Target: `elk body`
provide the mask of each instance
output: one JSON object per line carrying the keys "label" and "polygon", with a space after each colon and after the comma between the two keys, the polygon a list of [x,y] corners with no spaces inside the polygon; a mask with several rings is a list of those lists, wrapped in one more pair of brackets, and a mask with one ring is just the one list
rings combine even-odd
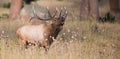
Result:
{"label": "elk body", "polygon": [[[49,22],[49,24],[44,23],[37,25],[26,25],[22,27],[17,30],[17,35],[20,41],[20,44],[21,48],[25,48],[26,46],[26,48],[30,45],[28,44],[35,45],[36,45],[40,47],[44,47],[46,51],[48,50],[54,39],[56,39],[57,36],[62,29],[62,28],[64,24],[65,18],[66,20],[67,13],[66,9],[64,10],[61,9],[60,13],[58,17],[52,17],[49,19],[47,19]],[[46,20],[46,19],[42,19],[36,15],[37,16],[32,17],[31,20],[35,18],[37,18],[39,20]]]}

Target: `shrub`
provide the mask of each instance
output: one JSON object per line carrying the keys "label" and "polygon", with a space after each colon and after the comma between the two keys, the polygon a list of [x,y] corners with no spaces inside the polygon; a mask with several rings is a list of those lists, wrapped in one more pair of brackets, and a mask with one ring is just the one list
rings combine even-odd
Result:
{"label": "shrub", "polygon": [[114,23],[115,21],[115,15],[114,17],[111,13],[110,15],[110,12],[109,12],[104,15],[106,16],[100,17],[99,18],[99,22],[103,22],[101,23],[107,22]]}
{"label": "shrub", "polygon": [[10,16],[6,13],[3,13],[0,17],[0,18],[5,19],[6,19]]}
{"label": "shrub", "polygon": [[10,4],[11,6],[10,2],[6,3],[5,3],[1,6],[4,8],[10,8]]}

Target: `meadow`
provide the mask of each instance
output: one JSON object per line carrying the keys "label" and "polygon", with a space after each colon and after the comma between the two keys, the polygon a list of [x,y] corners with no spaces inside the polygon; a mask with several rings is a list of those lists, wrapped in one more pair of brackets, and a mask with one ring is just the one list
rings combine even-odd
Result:
{"label": "meadow", "polygon": [[[19,43],[19,41],[16,35],[16,30],[20,27],[26,25],[31,23],[21,21],[19,20],[15,20],[11,21],[7,19],[0,19],[0,59],[120,59],[120,28],[119,23],[110,23],[108,22],[104,23],[100,23],[92,19],[84,20],[80,20],[77,18],[78,14],[79,13],[74,11],[78,11],[78,7],[77,9],[70,9],[70,6],[72,3],[68,3],[71,4],[67,6],[69,8],[69,12],[71,12],[71,14],[69,14],[65,22],[65,24],[62,31],[59,34],[56,40],[54,41],[46,55],[44,52],[45,52],[43,48],[34,47],[28,48],[30,49],[20,50]],[[101,14],[109,10],[104,7],[101,7],[100,10]],[[1,13],[0,14],[5,13],[3,12],[8,12],[8,10],[1,8],[0,10],[4,11]],[[43,1],[42,3],[44,4]]]}
{"label": "meadow", "polygon": [[[119,24],[104,23],[104,24],[93,22],[95,21],[91,21],[85,20],[87,21],[81,21],[77,20],[75,21],[68,19],[67,18],[65,25],[63,29],[60,33],[57,39],[58,40],[55,40],[47,54],[44,54],[44,50],[42,48],[40,49],[36,47],[33,47],[29,49],[23,50],[21,52],[19,45],[19,40],[17,38],[15,33],[16,33],[17,28],[22,27],[24,23],[21,24],[20,22],[16,21],[10,21],[6,20],[4,21],[0,21],[0,35],[1,33],[0,40],[0,58],[3,59],[37,59],[71,59],[119,59],[120,53],[120,32],[119,34],[120,29]],[[97,28],[97,29],[94,28],[98,27]]]}

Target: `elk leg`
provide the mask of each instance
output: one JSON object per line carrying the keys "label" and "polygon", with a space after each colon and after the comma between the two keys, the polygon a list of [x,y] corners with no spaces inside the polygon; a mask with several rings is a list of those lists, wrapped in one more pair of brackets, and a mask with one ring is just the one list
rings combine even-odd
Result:
{"label": "elk leg", "polygon": [[46,52],[49,50],[49,46],[43,46]]}
{"label": "elk leg", "polygon": [[28,42],[23,40],[23,46],[22,44],[23,48],[28,49],[29,47],[28,43],[29,44]]}
{"label": "elk leg", "polygon": [[25,48],[26,41],[24,40],[20,40],[20,48],[23,49]]}
{"label": "elk leg", "polygon": [[26,49],[32,46],[35,46],[37,44],[30,42],[26,41],[25,47]]}

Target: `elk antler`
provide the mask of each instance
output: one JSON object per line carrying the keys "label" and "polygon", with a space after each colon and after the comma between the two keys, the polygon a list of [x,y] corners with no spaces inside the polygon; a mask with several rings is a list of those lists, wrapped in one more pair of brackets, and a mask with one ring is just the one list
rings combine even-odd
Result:
{"label": "elk antler", "polygon": [[33,16],[31,18],[30,16],[30,21],[35,17],[39,19],[40,20],[49,20],[55,17],[57,12],[57,7],[55,13],[53,16],[52,16],[50,12],[48,7],[47,6],[48,13],[50,17],[51,18],[45,19],[44,19],[38,16],[35,11],[35,7],[34,4],[32,8],[33,12]]}
{"label": "elk antler", "polygon": [[64,14],[62,15],[65,19],[66,18],[68,13],[66,9],[66,7],[64,7]]}
{"label": "elk antler", "polygon": [[33,15],[34,16],[30,17],[30,21],[35,17],[41,20],[42,20],[35,12],[35,6],[34,4],[32,8],[33,12]]}
{"label": "elk antler", "polygon": [[49,17],[50,15],[50,19],[55,17],[58,9],[57,6],[54,14],[53,17],[50,12],[48,7],[47,6]]}
{"label": "elk antler", "polygon": [[58,18],[60,19],[61,18],[66,18],[68,13],[66,9],[66,7],[63,8],[62,7]]}
{"label": "elk antler", "polygon": [[56,16],[58,9],[56,6],[56,10],[53,16],[51,17],[54,18]]}
{"label": "elk antler", "polygon": [[50,12],[48,7],[47,6],[48,13],[50,17],[51,19],[52,17],[52,16]]}
{"label": "elk antler", "polygon": [[62,7],[59,15],[59,17],[61,17],[62,12],[63,8]]}

